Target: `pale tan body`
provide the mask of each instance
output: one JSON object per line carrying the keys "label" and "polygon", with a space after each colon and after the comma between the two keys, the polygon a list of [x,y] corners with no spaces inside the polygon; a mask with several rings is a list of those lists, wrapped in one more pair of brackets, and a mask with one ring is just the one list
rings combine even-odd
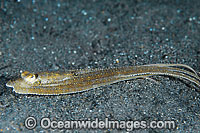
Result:
{"label": "pale tan body", "polygon": [[93,69],[73,70],[65,72],[42,72],[33,74],[26,71],[21,74],[21,78],[13,81],[11,79],[6,85],[9,87],[13,87],[16,93],[25,94],[48,95],[53,95],[66,94],[80,92],[106,85],[114,83],[125,80],[141,78],[146,78],[150,76],[165,75],[174,77],[187,80],[192,82],[200,88],[200,78],[196,72],[190,67],[186,65],[180,64],[152,64],[148,65],[135,66],[123,67],[114,68],[98,69]]}

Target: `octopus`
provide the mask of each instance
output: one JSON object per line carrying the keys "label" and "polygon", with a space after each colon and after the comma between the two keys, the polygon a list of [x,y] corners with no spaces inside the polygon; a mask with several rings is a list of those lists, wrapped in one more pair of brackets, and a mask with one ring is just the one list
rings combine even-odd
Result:
{"label": "octopus", "polygon": [[12,87],[15,92],[21,94],[49,95],[54,95],[67,94],[81,92],[92,89],[122,81],[127,80],[142,78],[149,78],[153,76],[168,76],[177,78],[183,80],[189,81],[199,87],[200,87],[200,78],[199,73],[194,70],[194,69],[187,65],[181,64],[149,64],[147,65],[132,66],[120,67],[115,67],[100,69],[101,68],[91,69],[83,69],[71,70],[60,72],[61,71],[43,72],[33,73],[26,71],[22,72],[20,78],[13,80],[8,81],[6,85],[8,87]]}

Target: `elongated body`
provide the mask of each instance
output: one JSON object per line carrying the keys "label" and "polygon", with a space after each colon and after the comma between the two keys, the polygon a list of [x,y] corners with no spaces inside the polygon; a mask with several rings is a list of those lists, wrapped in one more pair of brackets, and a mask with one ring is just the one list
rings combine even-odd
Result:
{"label": "elongated body", "polygon": [[99,69],[86,69],[72,70],[64,72],[48,72],[30,73],[26,71],[21,74],[21,78],[14,80],[10,80],[6,85],[9,87],[13,87],[16,93],[25,94],[50,95],[54,95],[65,94],[80,92],[94,88],[114,83],[125,80],[141,78],[146,78],[152,76],[161,75],[165,75],[174,77],[187,80],[192,82],[200,88],[200,78],[196,72],[190,67],[186,65],[180,64],[151,64],[149,65],[134,66],[122,67],[113,68]]}

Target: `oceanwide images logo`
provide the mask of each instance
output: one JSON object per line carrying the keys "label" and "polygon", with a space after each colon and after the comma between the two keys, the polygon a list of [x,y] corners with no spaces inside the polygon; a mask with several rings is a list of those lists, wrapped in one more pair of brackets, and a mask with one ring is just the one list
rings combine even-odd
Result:
{"label": "oceanwide images logo", "polygon": [[[100,120],[97,118],[94,120],[78,120],[74,121],[70,120],[66,120],[64,121],[62,120],[58,121],[49,119],[51,118],[45,117],[40,120],[40,124],[41,128],[46,129],[120,129],[120,130],[124,129],[128,131],[132,131],[135,129],[157,128],[159,129],[163,128],[170,129],[174,129],[176,128],[175,123],[175,121],[153,121],[149,122],[145,121],[122,121],[110,120],[107,118],[104,119],[106,120]],[[27,117],[25,121],[25,126],[26,128],[31,130],[37,127],[37,120],[33,117]]]}

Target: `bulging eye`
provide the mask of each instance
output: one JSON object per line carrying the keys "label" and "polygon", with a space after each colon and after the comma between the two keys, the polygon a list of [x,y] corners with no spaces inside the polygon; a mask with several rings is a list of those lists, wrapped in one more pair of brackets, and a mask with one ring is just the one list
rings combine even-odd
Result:
{"label": "bulging eye", "polygon": [[26,81],[30,83],[32,83],[36,82],[36,80],[38,76],[38,74],[34,74],[27,71],[25,71],[21,73],[21,77]]}
{"label": "bulging eye", "polygon": [[34,74],[30,74],[30,76],[29,74],[27,78],[32,79],[36,79],[35,75]]}

